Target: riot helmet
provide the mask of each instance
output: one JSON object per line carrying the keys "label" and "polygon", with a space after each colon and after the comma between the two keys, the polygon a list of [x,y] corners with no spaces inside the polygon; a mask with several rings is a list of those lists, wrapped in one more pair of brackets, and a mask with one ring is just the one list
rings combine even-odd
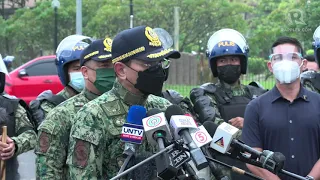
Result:
{"label": "riot helmet", "polygon": [[87,36],[79,35],[70,35],[62,40],[58,46],[56,52],[56,63],[58,74],[59,77],[61,82],[64,86],[68,86],[70,81],[68,71],[68,65],[72,62],[81,60],[80,59],[81,53],[93,40],[93,39]]}
{"label": "riot helmet", "polygon": [[247,65],[248,57],[249,47],[243,35],[239,32],[235,30],[231,29],[221,29],[213,34],[209,39],[208,43],[207,44],[207,55],[209,62],[210,68],[215,78],[216,77],[218,76],[217,65],[217,60],[219,57],[226,56],[237,56],[240,58],[241,74],[245,74],[247,69]]}

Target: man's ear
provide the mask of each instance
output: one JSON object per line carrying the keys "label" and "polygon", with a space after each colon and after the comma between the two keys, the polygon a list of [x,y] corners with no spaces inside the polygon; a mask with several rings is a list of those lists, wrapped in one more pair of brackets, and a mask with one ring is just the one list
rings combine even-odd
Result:
{"label": "man's ear", "polygon": [[116,75],[119,79],[123,79],[123,80],[127,79],[126,74],[125,64],[124,64],[120,62],[116,62],[114,65],[114,70],[116,74]]}
{"label": "man's ear", "polygon": [[80,68],[80,69],[84,78],[84,79],[88,79],[89,76],[88,73],[87,67],[83,66]]}

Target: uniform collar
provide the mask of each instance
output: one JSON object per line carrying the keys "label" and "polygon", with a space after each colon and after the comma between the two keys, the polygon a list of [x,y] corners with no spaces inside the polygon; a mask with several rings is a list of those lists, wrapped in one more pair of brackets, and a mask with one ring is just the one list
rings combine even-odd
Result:
{"label": "uniform collar", "polygon": [[114,85],[112,89],[113,93],[117,95],[119,98],[123,100],[125,104],[130,105],[145,105],[145,103],[147,99],[148,96],[144,95],[137,95],[130,92],[124,87],[121,85],[117,78],[115,79]]}
{"label": "uniform collar", "polygon": [[[300,84],[300,89],[298,95],[295,100],[297,99],[301,99],[307,102],[309,101],[308,96],[307,90]],[[272,103],[281,98],[284,99],[281,94],[277,87],[276,88],[276,84],[271,91],[272,95]]]}
{"label": "uniform collar", "polygon": [[225,91],[230,92],[235,96],[240,96],[244,94],[245,94],[245,88],[242,84],[241,86],[240,79],[236,84],[232,85],[231,85],[223,81],[219,80],[219,82],[217,84],[218,87],[220,87]]}
{"label": "uniform collar", "polygon": [[57,95],[61,95],[63,98],[68,99],[72,97],[70,93],[67,91],[67,87],[63,87],[65,88],[58,93],[57,94]]}
{"label": "uniform collar", "polygon": [[100,95],[98,95],[94,93],[89,91],[88,89],[84,88],[84,89],[81,93],[89,100],[91,101],[92,100],[98,97]]}

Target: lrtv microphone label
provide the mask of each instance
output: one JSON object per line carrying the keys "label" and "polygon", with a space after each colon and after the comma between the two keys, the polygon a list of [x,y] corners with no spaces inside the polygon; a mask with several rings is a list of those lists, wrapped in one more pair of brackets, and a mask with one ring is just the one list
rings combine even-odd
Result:
{"label": "lrtv microphone label", "polygon": [[139,125],[125,123],[122,128],[121,139],[123,142],[127,142],[132,143],[141,144],[143,139],[143,126]]}

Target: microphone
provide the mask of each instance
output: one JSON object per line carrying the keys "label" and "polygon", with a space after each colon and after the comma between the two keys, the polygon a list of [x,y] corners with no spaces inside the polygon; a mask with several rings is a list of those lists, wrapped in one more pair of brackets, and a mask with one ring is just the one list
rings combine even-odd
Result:
{"label": "microphone", "polygon": [[167,108],[167,109],[165,113],[166,118],[169,119],[170,117],[170,124],[174,133],[174,138],[179,140],[180,136],[182,136],[189,148],[190,152],[192,158],[195,163],[197,169],[200,170],[208,166],[208,162],[200,148],[198,148],[196,144],[193,140],[190,134],[189,129],[197,129],[197,126],[193,118],[189,116],[185,116],[181,108],[177,105],[172,105]]}
{"label": "microphone", "polygon": [[152,145],[158,145],[159,149],[161,150],[165,148],[164,143],[165,140],[171,141],[172,137],[170,129],[165,116],[163,112],[162,112],[158,109],[153,109],[147,112],[149,117],[142,119],[143,126],[148,142]]}
{"label": "microphone", "polygon": [[137,144],[141,144],[143,139],[143,132],[142,119],[146,117],[146,109],[142,106],[136,105],[132,105],[129,109],[127,117],[127,121],[124,124],[122,128],[121,139],[121,141],[125,142],[125,145],[123,154],[126,156],[131,156],[135,154]]}
{"label": "microphone", "polygon": [[121,141],[125,142],[124,148],[123,155],[126,158],[118,173],[119,174],[124,171],[132,157],[135,153],[137,144],[141,144],[143,139],[143,132],[142,119],[147,116],[146,115],[146,109],[142,106],[136,105],[132,105],[129,109],[127,117],[127,121],[124,124],[122,128],[122,132],[120,137]]}
{"label": "microphone", "polygon": [[[153,145],[158,145],[159,150],[163,150],[165,147],[165,142],[172,140],[171,132],[168,124],[163,112],[158,109],[152,109],[147,112],[147,117],[142,120],[146,136],[149,143]],[[156,164],[158,175],[161,179],[169,179],[174,178],[177,174],[180,166],[191,159],[184,151],[179,150],[172,148],[168,153],[164,153],[160,155],[156,158]]]}
{"label": "microphone", "polygon": [[[206,126],[208,126],[209,122],[205,122],[202,126],[199,126],[197,130],[190,130],[190,133],[194,141],[197,145],[201,149],[205,156],[212,158],[212,157],[207,147],[205,146],[208,144],[213,140],[208,132],[207,133]],[[210,169],[212,173],[217,180],[229,180],[229,178],[222,173],[221,169],[218,168],[214,162],[210,161],[209,164]]]}
{"label": "microphone", "polygon": [[[226,154],[230,149],[232,147],[238,150],[238,152],[248,152],[252,155],[242,159],[240,155],[240,160],[245,161],[248,163],[264,168],[274,173],[278,173],[283,167],[285,158],[281,153],[277,152],[274,153],[268,150],[265,150],[262,152],[256,150],[236,139],[235,138],[239,132],[239,129],[236,128],[229,124],[224,122],[218,126],[214,123],[208,121],[205,126],[211,136],[213,135],[212,141],[210,145],[211,148],[221,153]],[[259,162],[254,162],[251,160],[259,158]],[[233,156],[231,152],[231,156]],[[244,156],[246,155],[240,154]]]}

